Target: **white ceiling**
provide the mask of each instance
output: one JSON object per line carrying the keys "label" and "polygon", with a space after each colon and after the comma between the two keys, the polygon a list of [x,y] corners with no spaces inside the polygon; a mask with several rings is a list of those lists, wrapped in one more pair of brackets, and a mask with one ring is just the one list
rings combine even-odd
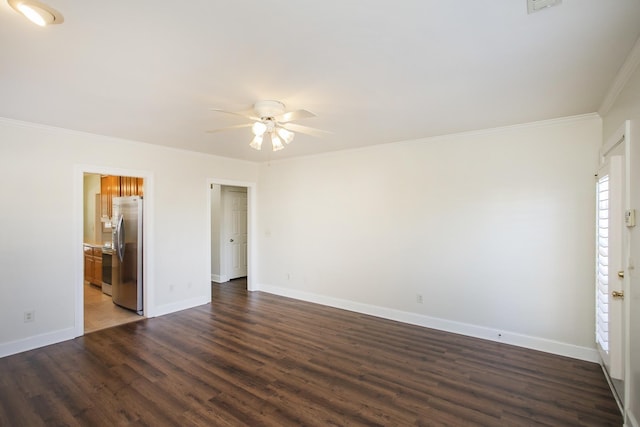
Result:
{"label": "white ceiling", "polygon": [[[64,15],[64,24],[43,28],[34,26],[0,0],[0,116],[9,118],[254,161],[289,157],[595,112],[640,34],[640,0],[566,0],[559,6],[528,15],[526,0],[323,0],[319,1],[251,0],[194,0],[187,2],[161,0],[110,1],[43,0]],[[204,131],[244,123],[241,117],[213,112],[209,108],[244,110],[260,99],[278,99],[290,109],[304,108],[318,115],[297,123],[331,131],[327,136],[316,138],[299,134],[286,149],[273,154],[269,149],[258,152],[247,147],[252,135],[247,128],[212,134]]]}

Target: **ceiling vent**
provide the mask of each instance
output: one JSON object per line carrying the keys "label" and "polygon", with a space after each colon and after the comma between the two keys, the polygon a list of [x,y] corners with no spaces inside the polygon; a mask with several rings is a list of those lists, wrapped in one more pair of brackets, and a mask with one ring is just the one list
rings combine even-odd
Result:
{"label": "ceiling vent", "polygon": [[554,6],[556,6],[562,3],[562,0],[527,0],[528,13],[530,14]]}

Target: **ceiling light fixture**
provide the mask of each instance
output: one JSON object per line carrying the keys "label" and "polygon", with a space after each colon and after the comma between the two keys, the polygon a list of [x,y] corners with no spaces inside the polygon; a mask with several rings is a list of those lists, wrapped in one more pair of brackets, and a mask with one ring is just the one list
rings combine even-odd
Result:
{"label": "ceiling light fixture", "polygon": [[252,130],[255,136],[261,136],[266,132],[267,128],[267,127],[264,123],[260,122],[255,122],[252,126]]}
{"label": "ceiling light fixture", "polygon": [[252,121],[244,124],[235,125],[225,128],[206,131],[212,133],[232,129],[250,127],[254,136],[248,146],[256,150],[261,150],[264,137],[268,135],[271,141],[273,151],[278,151],[284,149],[286,144],[290,144],[293,140],[296,133],[301,133],[319,137],[328,132],[300,125],[291,122],[298,120],[315,117],[315,114],[303,109],[286,112],[285,106],[282,102],[273,100],[264,100],[256,102],[251,110],[239,111],[231,111],[219,109],[211,109],[214,111],[245,117]]}
{"label": "ceiling light fixture", "polygon": [[250,144],[250,147],[260,151],[263,140],[263,136],[261,135],[256,135],[253,139]]}
{"label": "ceiling light fixture", "polygon": [[279,136],[284,142],[284,143],[289,144],[294,138],[295,134],[292,132],[284,128],[278,128],[277,132]]}
{"label": "ceiling light fixture", "polygon": [[271,135],[271,139],[273,150],[274,151],[278,151],[284,149],[284,145],[283,145],[281,140],[274,131],[269,135]]}
{"label": "ceiling light fixture", "polygon": [[295,134],[281,126],[273,117],[262,117],[251,126],[254,137],[249,146],[257,150],[261,150],[262,143],[264,135],[267,134],[270,136],[273,151],[278,151],[285,148],[282,142],[289,144],[294,138]]}
{"label": "ceiling light fixture", "polygon": [[8,0],[8,4],[15,10],[23,15],[32,22],[43,27],[48,25],[59,24],[65,21],[61,13],[50,7],[36,0]]}

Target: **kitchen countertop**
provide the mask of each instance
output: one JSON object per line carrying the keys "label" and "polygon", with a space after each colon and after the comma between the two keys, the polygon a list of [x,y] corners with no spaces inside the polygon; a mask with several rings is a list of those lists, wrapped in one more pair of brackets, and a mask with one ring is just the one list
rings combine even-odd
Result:
{"label": "kitchen countertop", "polygon": [[102,243],[84,242],[83,245],[86,246],[93,248],[101,249],[103,253],[110,254],[112,254],[112,247],[110,246],[106,246]]}

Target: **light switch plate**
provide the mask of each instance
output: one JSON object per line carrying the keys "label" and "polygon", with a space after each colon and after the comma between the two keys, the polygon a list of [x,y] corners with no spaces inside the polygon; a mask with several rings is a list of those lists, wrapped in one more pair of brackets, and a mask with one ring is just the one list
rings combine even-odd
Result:
{"label": "light switch plate", "polygon": [[635,227],[636,223],[635,214],[635,209],[625,210],[624,222],[625,220],[625,226],[630,227]]}

